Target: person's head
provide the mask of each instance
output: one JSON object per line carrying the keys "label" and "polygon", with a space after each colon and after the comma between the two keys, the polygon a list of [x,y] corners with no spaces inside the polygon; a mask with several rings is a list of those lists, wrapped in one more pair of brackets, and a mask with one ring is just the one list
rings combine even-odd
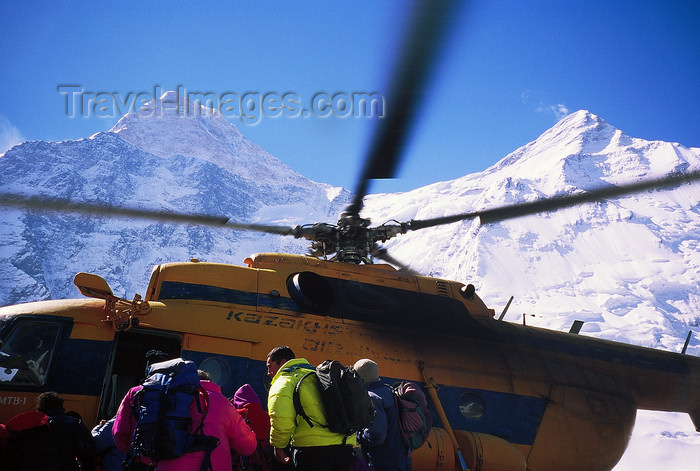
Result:
{"label": "person's head", "polygon": [[294,352],[287,346],[277,346],[268,354],[266,363],[267,369],[267,375],[271,378],[273,378],[283,364],[290,360],[295,358]]}
{"label": "person's head", "polygon": [[38,397],[37,402],[37,411],[45,413],[59,411],[63,411],[64,400],[58,393],[54,392],[44,392]]}
{"label": "person's head", "polygon": [[229,401],[238,409],[242,409],[248,404],[252,404],[254,403],[261,404],[260,398],[250,385],[246,383],[237,390],[234,395]]}
{"label": "person's head", "polygon": [[378,373],[378,366],[375,362],[370,359],[361,359],[356,362],[353,367],[358,373],[365,383],[368,384],[380,380]]}
{"label": "person's head", "polygon": [[174,358],[167,353],[163,351],[155,349],[152,349],[147,352],[145,356],[145,363],[146,361],[145,370],[145,376],[148,376],[149,369],[152,364],[158,363],[172,359]]}

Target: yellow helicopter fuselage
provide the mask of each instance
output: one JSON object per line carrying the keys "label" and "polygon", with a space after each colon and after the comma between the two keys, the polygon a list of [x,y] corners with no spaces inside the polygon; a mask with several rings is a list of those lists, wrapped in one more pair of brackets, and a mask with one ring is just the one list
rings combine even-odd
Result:
{"label": "yellow helicopter fuselage", "polygon": [[376,360],[387,383],[403,378],[425,384],[437,419],[429,444],[414,452],[413,470],[461,470],[454,452],[461,451],[471,470],[491,471],[610,470],[627,447],[637,408],[689,412],[697,425],[700,414],[700,358],[498,321],[471,287],[452,281],[405,274],[384,265],[357,265],[328,262],[305,256],[278,254],[258,254],[247,260],[248,267],[196,262],[166,264],[155,267],[143,301],[111,303],[109,288],[91,290],[75,277],[81,291],[102,299],[47,301],[0,308],[0,318],[6,322],[1,331],[7,371],[20,371],[17,363],[10,364],[15,333],[22,322],[55,334],[52,344],[48,333],[43,345],[53,345],[48,356],[33,362],[35,372],[21,380],[0,381],[0,422],[31,408],[38,393],[55,389],[67,399],[66,408],[78,411],[88,425],[113,414],[125,391],[138,382],[143,366],[143,353],[151,348],[169,349],[210,371],[229,397],[241,385],[248,382],[264,399],[265,359],[272,347],[289,344],[297,355],[315,364],[331,358],[349,366],[362,357]]}

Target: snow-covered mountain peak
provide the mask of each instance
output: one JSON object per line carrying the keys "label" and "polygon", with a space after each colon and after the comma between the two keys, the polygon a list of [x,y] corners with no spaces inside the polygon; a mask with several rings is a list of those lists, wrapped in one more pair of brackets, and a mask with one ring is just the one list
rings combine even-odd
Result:
{"label": "snow-covered mountain peak", "polygon": [[[489,306],[503,306],[511,295],[516,299],[511,320],[520,320],[526,313],[535,315],[539,326],[560,329],[568,328],[574,318],[586,321],[584,332],[610,339],[679,351],[690,327],[698,327],[698,281],[700,222],[697,185],[682,185],[677,188],[637,194],[511,220],[482,225],[476,219],[405,234],[384,244],[391,254],[421,273],[472,283]],[[627,183],[700,168],[700,152],[677,144],[631,138],[596,116],[584,111],[570,115],[532,142],[521,147],[485,171],[400,194],[368,195],[363,215],[374,221],[428,219],[493,208],[613,184]]]}
{"label": "snow-covered mountain peak", "polygon": [[618,139],[622,138],[623,134],[600,117],[586,110],[580,110],[564,117],[554,126],[542,134],[537,140],[545,142],[549,145],[587,153],[598,152],[607,146],[617,135]]}
{"label": "snow-covered mountain peak", "polygon": [[499,172],[507,167],[516,170],[512,174],[528,178],[551,177],[553,173],[560,174],[565,160],[571,156],[599,153],[614,143],[628,143],[629,139],[622,133],[597,116],[585,110],[580,110],[565,117],[535,140],[521,147],[490,168],[486,172]]}
{"label": "snow-covered mountain peak", "polygon": [[162,158],[169,158],[175,156],[191,157],[204,160],[221,167],[242,177],[262,182],[287,183],[299,184],[308,180],[267,152],[244,137],[234,125],[215,109],[209,107],[197,100],[192,100],[176,91],[167,91],[160,98],[150,101],[135,112],[124,115],[109,132],[113,133],[141,150]]}
{"label": "snow-covered mountain peak", "polygon": [[[502,199],[505,189],[517,188],[525,192],[521,200],[572,192],[582,189],[588,190],[606,185],[625,183],[641,178],[656,178],[672,172],[700,166],[697,152],[677,144],[658,141],[648,141],[631,137],[611,125],[605,120],[586,110],[580,110],[565,117],[535,140],[521,147],[476,177],[488,181],[487,187],[494,190],[493,198]],[[473,181],[475,176],[468,176]],[[505,182],[504,175],[509,176]]]}
{"label": "snow-covered mountain peak", "polygon": [[562,130],[571,132],[572,131],[580,130],[584,131],[593,130],[598,130],[598,131],[610,126],[608,122],[599,116],[587,110],[578,110],[564,117],[554,126],[544,133],[545,134],[552,132],[556,133]]}
{"label": "snow-covered mountain peak", "polygon": [[215,138],[216,148],[207,150],[212,154],[230,152],[243,137],[235,126],[230,123],[213,108],[209,108],[196,101],[191,101],[185,96],[176,91],[167,91],[159,98],[148,102],[136,111],[123,116],[110,131],[117,134],[125,140],[142,149],[162,157],[177,155],[189,156],[202,154],[202,149],[197,149],[195,145]]}
{"label": "snow-covered mountain peak", "polygon": [[[39,141],[20,144],[6,153],[0,161],[0,188],[16,193],[47,196],[120,207],[137,207],[194,214],[222,215],[237,221],[292,225],[334,217],[349,203],[350,195],[346,190],[307,179],[244,137],[221,114],[170,91],[133,113],[123,116],[111,131],[97,133],[89,138],[57,143]],[[41,211],[35,216],[31,211],[0,207],[0,305],[26,300],[73,297],[76,293],[71,281],[73,272],[88,271],[103,274],[119,293],[130,296],[138,291],[154,264],[196,258],[200,260],[239,263],[251,253],[262,251],[304,252],[306,242],[195,226],[175,226],[154,221],[136,221]]]}

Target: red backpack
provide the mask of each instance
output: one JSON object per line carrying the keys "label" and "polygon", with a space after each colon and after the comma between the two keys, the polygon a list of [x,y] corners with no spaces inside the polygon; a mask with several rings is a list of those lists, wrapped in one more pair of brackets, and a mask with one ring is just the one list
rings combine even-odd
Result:
{"label": "red backpack", "polygon": [[50,419],[46,414],[36,411],[30,411],[16,415],[7,422],[6,429],[8,434],[6,442],[7,454],[2,464],[3,468],[19,471],[26,469],[43,469],[47,455],[53,452],[51,445],[49,433],[49,425]]}
{"label": "red backpack", "polygon": [[396,402],[398,411],[398,421],[404,443],[406,443],[410,451],[420,448],[426,441],[432,427],[433,418],[429,410],[425,395],[421,387],[415,383],[407,381],[403,381],[394,384],[392,388]]}

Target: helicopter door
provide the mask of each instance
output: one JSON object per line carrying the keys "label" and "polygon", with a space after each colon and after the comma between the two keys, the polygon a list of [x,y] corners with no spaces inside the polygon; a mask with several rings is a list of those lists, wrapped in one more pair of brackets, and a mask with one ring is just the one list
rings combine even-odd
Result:
{"label": "helicopter door", "polygon": [[175,358],[180,356],[181,352],[182,339],[180,335],[153,331],[132,329],[125,332],[116,333],[108,368],[102,390],[101,402],[99,408],[98,419],[108,419],[114,416],[123,398],[131,387],[139,384],[145,377],[146,362],[145,357],[147,352],[151,350],[160,350]]}

